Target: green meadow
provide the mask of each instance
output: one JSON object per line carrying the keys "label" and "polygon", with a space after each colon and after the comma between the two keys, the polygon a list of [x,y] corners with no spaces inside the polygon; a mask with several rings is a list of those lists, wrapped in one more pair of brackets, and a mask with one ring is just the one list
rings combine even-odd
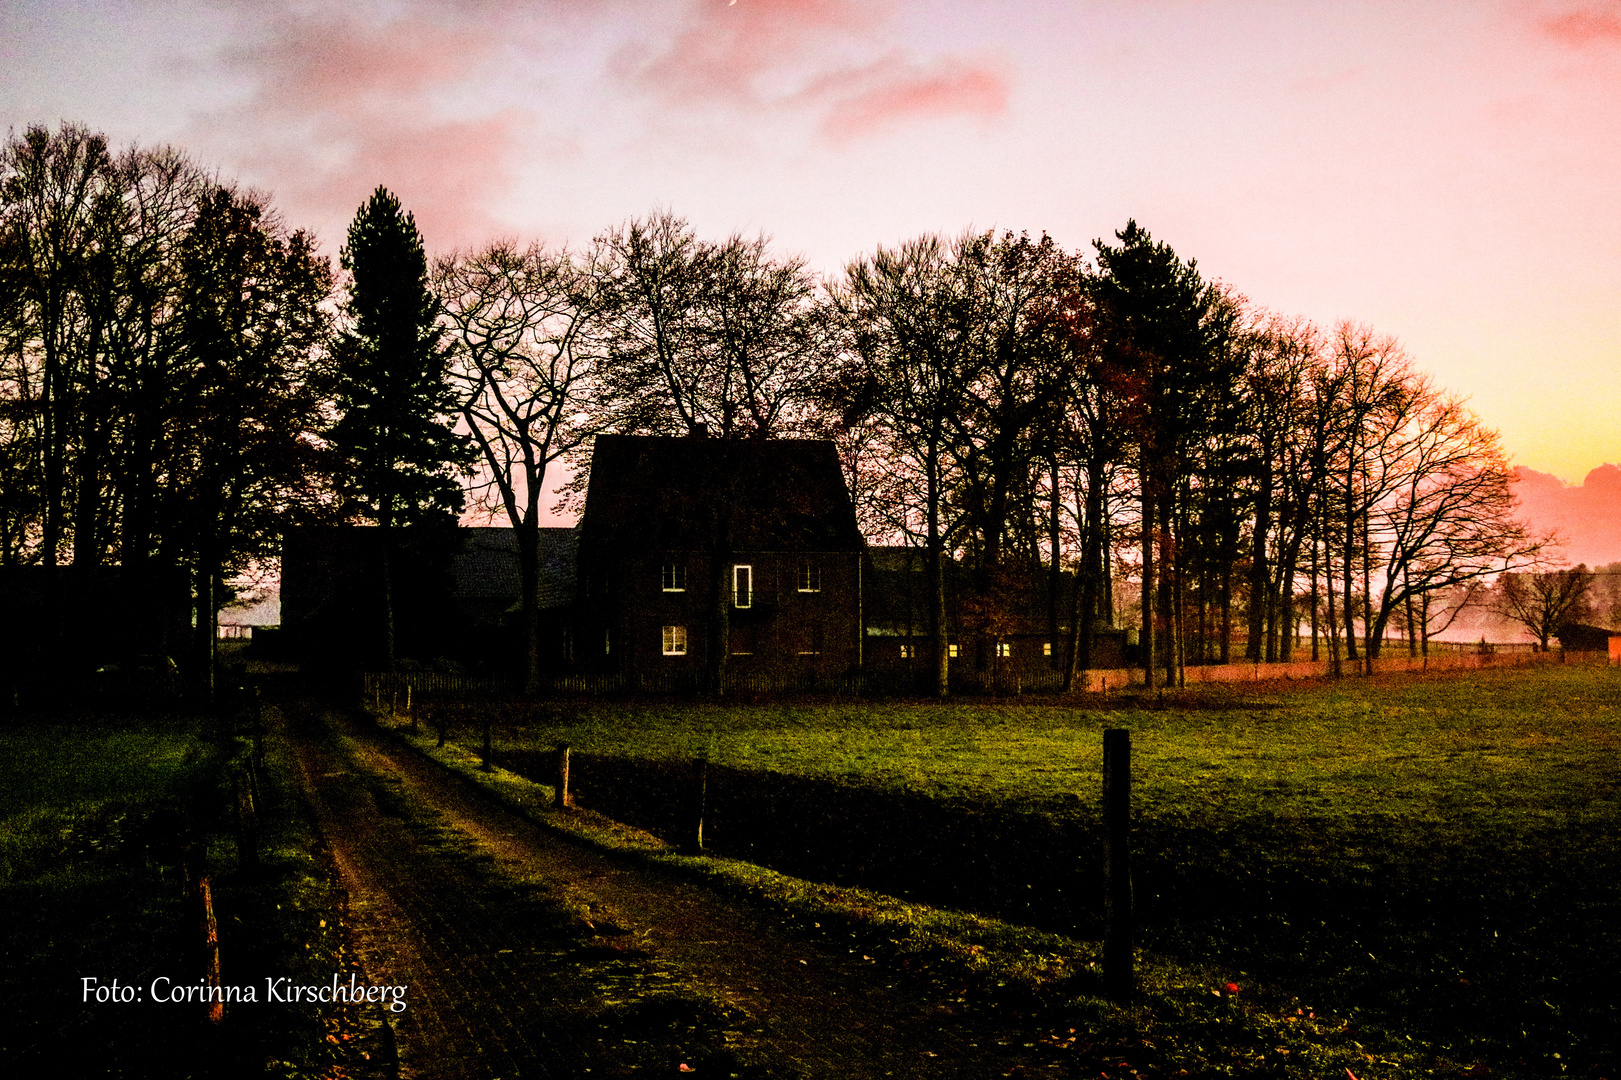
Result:
{"label": "green meadow", "polygon": [[[1621,717],[1621,669],[1571,664],[1508,671],[1234,688],[1068,703],[1030,699],[932,701],[664,702],[591,701],[491,707],[497,755],[536,766],[559,741],[578,752],[581,802],[613,811],[614,791],[590,788],[593,771],[626,784],[697,756],[741,778],[758,774],[823,795],[847,817],[822,823],[844,845],[915,846],[914,866],[890,852],[879,869],[842,856],[828,866],[862,866],[863,883],[923,902],[956,904],[1085,940],[1097,934],[1096,830],[1103,728],[1132,731],[1135,883],[1142,946],[1172,963],[1204,966],[1247,988],[1342,1018],[1341,1031],[1415,1051],[1399,1061],[1367,1054],[1370,1074],[1616,1076],[1621,1014]],[[486,709],[444,705],[422,711],[430,726],[443,722],[462,746],[476,747]],[[956,843],[965,878],[1008,879],[963,899],[937,867]],[[818,813],[814,793],[796,808],[802,816]],[[814,865],[778,867],[814,877]],[[787,816],[761,801],[760,816]]]}
{"label": "green meadow", "polygon": [[291,765],[280,742],[271,742],[259,777],[261,862],[257,871],[243,870],[230,811],[230,770],[247,764],[247,740],[218,737],[219,721],[194,716],[102,713],[14,719],[0,731],[0,970],[0,1075],[174,1077],[258,1074],[288,1076],[330,1075],[358,1026],[354,1018],[323,1015],[312,1008],[265,1006],[228,1011],[219,1029],[204,1024],[199,1005],[96,1001],[95,990],[146,991],[159,976],[177,985],[195,984],[201,973],[197,929],[182,900],[181,844],[200,844],[210,869],[224,983],[262,982],[263,974],[319,974],[343,967],[338,903],[314,833],[301,808]]}

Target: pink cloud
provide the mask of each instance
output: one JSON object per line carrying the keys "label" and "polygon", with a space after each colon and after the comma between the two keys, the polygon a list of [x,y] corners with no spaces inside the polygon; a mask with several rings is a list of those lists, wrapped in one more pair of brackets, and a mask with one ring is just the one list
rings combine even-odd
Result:
{"label": "pink cloud", "polygon": [[916,119],[953,115],[993,115],[1006,109],[1009,80],[999,64],[947,55],[921,60],[895,50],[875,60],[861,60],[861,54],[870,54],[889,13],[889,5],[846,0],[742,0],[735,4],[704,0],[693,8],[687,25],[664,50],[647,59],[623,60],[621,71],[671,104],[724,106],[747,110],[800,111],[816,117],[822,134],[839,142]]}
{"label": "pink cloud", "polygon": [[1539,22],[1541,31],[1563,44],[1580,47],[1621,43],[1621,5],[1610,3],[1565,12],[1561,14],[1542,18]]}
{"label": "pink cloud", "polygon": [[386,21],[286,7],[266,15],[255,47],[229,52],[225,62],[251,80],[255,91],[245,103],[210,120],[211,129],[234,145],[241,165],[258,185],[269,187],[292,225],[316,224],[335,250],[350,216],[378,184],[391,188],[415,217],[431,250],[477,242],[499,229],[488,208],[515,182],[517,150],[527,133],[529,115],[516,107],[481,112],[440,108],[435,97],[465,91],[501,57],[508,45],[510,28],[473,10],[423,8]]}
{"label": "pink cloud", "polygon": [[1593,566],[1621,560],[1621,469],[1612,464],[1604,464],[1590,471],[1581,485],[1565,485],[1556,477],[1523,467],[1516,468],[1521,515],[1538,531],[1557,530],[1565,540],[1563,556],[1572,562],[1582,562]]}
{"label": "pink cloud", "polygon": [[847,36],[859,36],[881,23],[881,6],[853,0],[747,0],[731,5],[712,0],[704,0],[692,9],[689,24],[664,51],[644,63],[628,65],[638,79],[672,101],[717,100],[740,104],[758,104],[764,91],[756,83],[765,74],[803,64]]}
{"label": "pink cloud", "polygon": [[900,61],[885,63],[865,87],[835,100],[822,121],[822,132],[837,141],[862,136],[909,120],[952,115],[993,116],[1005,111],[1010,88],[1005,73],[983,62],[971,62],[949,55],[924,66]]}

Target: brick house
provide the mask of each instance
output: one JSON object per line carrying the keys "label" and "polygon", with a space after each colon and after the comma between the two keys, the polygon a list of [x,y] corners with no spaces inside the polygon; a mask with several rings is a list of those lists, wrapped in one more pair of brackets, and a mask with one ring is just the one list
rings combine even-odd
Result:
{"label": "brick house", "polygon": [[718,671],[792,678],[850,673],[862,664],[862,573],[865,548],[833,443],[814,440],[740,440],[602,435],[595,442],[579,540],[573,659],[580,667],[695,682]]}

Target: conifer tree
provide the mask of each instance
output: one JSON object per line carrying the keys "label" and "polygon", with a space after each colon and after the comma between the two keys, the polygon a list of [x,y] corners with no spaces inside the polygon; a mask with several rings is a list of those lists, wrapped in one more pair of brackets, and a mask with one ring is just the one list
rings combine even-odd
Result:
{"label": "conifer tree", "polygon": [[391,670],[395,660],[394,590],[392,579],[396,526],[447,520],[462,508],[463,494],[457,477],[470,458],[465,438],[453,431],[458,402],[446,375],[448,350],[441,342],[438,301],[429,287],[425,250],[413,218],[387,189],[380,186],[351,222],[340,262],[351,275],[345,311],[350,323],[336,353],[334,397],[341,417],[328,433],[329,442],[347,459],[346,493],[361,505],[361,514],[379,524],[384,664]]}

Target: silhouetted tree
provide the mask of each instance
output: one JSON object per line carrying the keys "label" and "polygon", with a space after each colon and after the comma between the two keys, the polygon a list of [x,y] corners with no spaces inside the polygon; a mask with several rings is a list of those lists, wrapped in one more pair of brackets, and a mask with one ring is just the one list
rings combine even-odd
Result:
{"label": "silhouetted tree", "polygon": [[539,521],[551,464],[582,449],[600,428],[601,418],[590,409],[601,378],[600,351],[601,283],[597,250],[581,255],[547,251],[536,244],[522,251],[502,241],[481,250],[442,259],[436,264],[434,282],[443,303],[443,320],[450,331],[453,359],[449,373],[459,392],[462,419],[480,453],[486,506],[503,511],[518,540],[525,647],[522,674],[526,694],[538,689],[540,658],[539,586],[540,580]]}
{"label": "silhouetted tree", "polygon": [[180,249],[182,288],[179,332],[184,363],[173,396],[165,474],[166,520],[180,534],[170,546],[189,555],[194,580],[197,689],[211,694],[222,578],[247,560],[274,556],[282,530],[297,510],[319,501],[325,476],[317,438],[322,404],[310,375],[328,342],[332,272],[307,233],[284,234],[257,199],[217,186],[204,202]]}
{"label": "silhouetted tree", "polygon": [[341,256],[343,268],[352,274],[344,310],[349,323],[336,348],[334,394],[339,417],[326,436],[346,460],[343,487],[379,525],[384,663],[392,670],[396,652],[392,564],[396,525],[447,519],[463,507],[463,493],[457,478],[472,458],[465,438],[453,430],[460,407],[455,388],[446,376],[448,353],[438,321],[439,303],[427,284],[427,260],[418,228],[394,195],[380,186],[352,220]]}
{"label": "silhouetted tree", "polygon": [[1203,281],[1193,261],[1184,262],[1166,243],[1156,241],[1133,220],[1116,235],[1117,245],[1094,241],[1099,267],[1093,286],[1100,341],[1135,378],[1137,399],[1132,415],[1141,528],[1142,620],[1141,643],[1146,681],[1151,688],[1155,662],[1162,659],[1169,677],[1179,669],[1181,597],[1176,528],[1190,450],[1214,422],[1225,418],[1238,366],[1235,352],[1227,346],[1235,313],[1219,289]]}
{"label": "silhouetted tree", "polygon": [[1496,610],[1505,617],[1523,626],[1537,638],[1540,651],[1547,652],[1549,638],[1558,633],[1560,627],[1587,617],[1589,613],[1588,598],[1596,577],[1583,563],[1573,568],[1550,570],[1536,570],[1526,573],[1505,573],[1499,579],[1496,590]]}

